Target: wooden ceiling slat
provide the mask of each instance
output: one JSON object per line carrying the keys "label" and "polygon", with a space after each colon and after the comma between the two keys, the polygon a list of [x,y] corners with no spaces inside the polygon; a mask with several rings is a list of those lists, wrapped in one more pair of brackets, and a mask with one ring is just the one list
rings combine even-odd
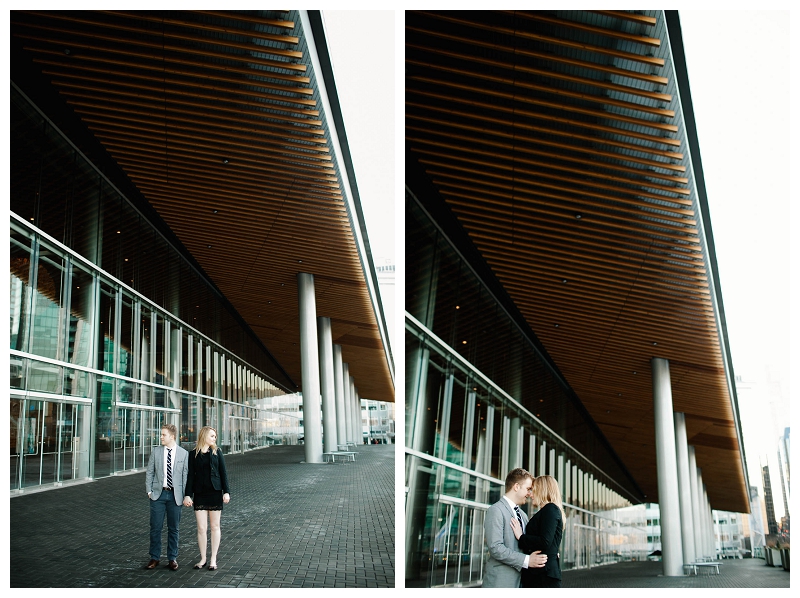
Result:
{"label": "wooden ceiling slat", "polygon": [[[166,129],[162,127],[153,127],[141,125],[137,127],[130,125],[111,123],[91,118],[84,118],[85,122],[91,123],[89,128],[96,133],[104,135],[110,139],[154,139],[168,144],[170,148],[177,147],[187,148],[192,147],[219,148],[218,154],[227,155],[232,148],[247,150],[257,149],[272,157],[276,156],[306,161],[310,164],[328,166],[331,161],[330,155],[301,152],[284,148],[271,147],[271,144],[237,141],[229,137],[222,138],[206,135],[182,133],[180,129]],[[192,143],[193,140],[209,142],[205,144]]]}
{"label": "wooden ceiling slat", "polygon": [[469,27],[491,31],[500,34],[504,34],[513,39],[517,37],[566,47],[616,57],[659,67],[663,67],[665,63],[664,59],[653,56],[647,56],[573,41],[551,36],[542,35],[522,30],[518,30],[489,24],[477,23],[464,19],[460,19],[435,13],[420,11],[420,14],[433,18]]}
{"label": "wooden ceiling slat", "polygon": [[[666,77],[636,71],[605,64],[580,60],[570,56],[564,56],[552,53],[538,52],[515,46],[506,46],[499,43],[487,42],[472,38],[468,38],[406,25],[406,30],[466,44],[471,46],[488,48],[514,54],[520,57],[533,58],[578,67],[582,69],[592,70],[609,73],[617,76],[635,79],[664,86],[669,83]],[[664,116],[675,117],[674,110],[658,109],[662,112],[654,112]]]}
{"label": "wooden ceiling slat", "polygon": [[[152,63],[156,63],[158,68],[178,71],[173,67],[166,68],[166,65],[178,64],[184,67],[197,67],[207,71],[221,71],[227,73],[236,73],[250,77],[260,77],[307,85],[311,82],[311,78],[300,75],[293,75],[249,67],[237,67],[232,65],[185,58],[178,56],[166,55],[162,52],[135,52],[129,48],[123,52],[118,49],[87,44],[79,44],[71,43],[73,50],[68,60],[79,61],[96,62],[102,64],[113,64],[127,68],[156,68]],[[25,46],[24,50],[40,55],[65,56],[63,51],[32,46]],[[122,60],[108,57],[104,54],[120,53],[140,60]],[[47,38],[25,35],[18,35],[22,38],[45,42],[50,42]],[[82,50],[89,50],[86,54],[74,51],[75,49]],[[151,63],[149,66],[145,61]],[[307,102],[311,100],[302,100]]]}
{"label": "wooden ceiling slat", "polygon": [[611,37],[645,45],[657,47],[661,45],[660,39],[637,35],[611,29],[583,24],[570,20],[548,16],[539,12],[534,13],[515,11],[505,11],[517,16],[553,25],[576,29],[599,35]]}
{"label": "wooden ceiling slat", "polygon": [[[562,117],[551,114],[509,106],[487,103],[465,98],[407,88],[406,91],[425,96],[438,98],[447,102],[465,104],[491,110],[495,110],[521,116],[526,116],[539,120],[545,120],[572,126],[585,128],[621,136],[677,147],[681,145],[680,140],[623,129],[596,124],[591,122]],[[409,76],[408,79],[434,85],[439,85],[465,91],[470,91],[498,98],[502,98],[516,102],[525,102],[525,98],[517,94],[511,94],[491,89],[483,89],[469,85],[464,85],[440,79],[433,79],[425,77]],[[515,121],[515,126],[522,126],[521,123]],[[642,149],[638,145],[636,149]],[[650,151],[649,147],[644,151]]]}
{"label": "wooden ceiling slat", "polygon": [[[168,84],[207,89],[229,91],[229,87],[220,87],[189,80],[180,80],[174,76],[180,76],[208,81],[232,84],[237,87],[243,83],[241,77],[220,75],[171,67],[166,67],[163,63],[150,65],[128,61],[97,60],[93,57],[73,56],[65,57],[63,53],[53,51],[46,54],[56,56],[58,60],[39,58],[34,58],[34,62],[59,67],[61,73],[66,69],[83,72],[91,72],[122,77],[131,77],[145,81],[151,81],[162,83],[162,89]],[[247,75],[251,86],[287,93],[309,96],[313,95],[313,90],[308,87],[294,86],[268,82],[265,77],[259,75],[264,72],[254,69]],[[289,103],[315,107],[316,101],[308,98],[266,93],[263,97]],[[132,72],[133,69],[144,71],[151,71],[155,75],[146,75]],[[91,66],[87,62],[96,62],[106,65],[106,68]],[[110,66],[122,67],[128,69],[124,74]],[[167,74],[171,75],[170,79],[165,78]]]}
{"label": "wooden ceiling slat", "polygon": [[[644,187],[689,196],[690,190],[683,188],[660,185],[647,181],[609,175],[588,170],[562,166],[551,162],[531,160],[514,155],[485,151],[475,147],[462,148],[453,144],[434,143],[433,145],[467,153],[489,156],[502,162],[494,162],[483,159],[469,158],[455,154],[425,149],[415,146],[410,147],[417,154],[482,166],[494,169],[550,178],[557,180],[595,187],[672,202],[681,205],[691,205],[691,201],[640,191]],[[640,189],[616,185],[607,185],[588,180],[587,178],[579,179],[549,173],[540,169],[551,169],[583,175],[587,177],[598,178],[628,185],[636,185]],[[444,167],[451,167],[444,162],[428,160],[428,163]],[[411,137],[406,137],[409,141],[426,143],[426,141]],[[521,165],[537,167],[537,170],[519,167]],[[481,170],[484,174],[491,171]]]}
{"label": "wooden ceiling slat", "polygon": [[[142,21],[182,26],[188,28],[240,36],[295,45],[299,43],[299,38],[294,36],[270,34],[256,29],[240,29],[202,22],[151,16],[137,12],[132,14],[122,11],[100,11],[101,13]],[[235,17],[229,16],[226,18],[235,19]]]}
{"label": "wooden ceiling slat", "polygon": [[[233,122],[252,123],[258,132],[287,139],[309,143],[323,144],[328,142],[320,136],[325,134],[324,130],[283,124],[265,120],[272,115],[265,112],[217,105],[210,111],[192,112],[186,107],[201,108],[203,104],[173,97],[165,104],[163,97],[139,96],[138,101],[133,99],[134,93],[126,93],[114,90],[113,95],[99,97],[99,92],[89,93],[64,89],[61,93],[70,105],[100,109],[100,112],[92,111],[94,115],[109,112],[125,112],[125,104],[148,109],[140,114],[158,114],[160,104],[160,113],[166,115],[171,120],[178,114],[189,114]],[[136,113],[132,108],[127,112]],[[251,119],[243,118],[250,115]],[[233,117],[228,114],[238,115]]]}
{"label": "wooden ceiling slat", "polygon": [[[598,178],[608,178],[621,181],[630,180],[632,184],[646,185],[655,188],[652,183],[647,177],[684,184],[688,184],[688,178],[667,175],[650,170],[644,170],[611,163],[599,163],[595,160],[580,158],[553,151],[542,151],[529,148],[519,148],[512,144],[496,142],[481,138],[481,145],[485,145],[506,150],[557,159],[595,167],[633,174],[643,179],[630,179],[606,174],[602,172],[576,169],[571,169],[550,161],[545,163],[547,168],[579,172]],[[406,139],[413,142],[456,150],[461,152],[472,153],[489,156],[497,156],[498,152],[485,150],[473,146],[476,142],[476,138],[465,135],[459,135],[451,132],[435,131],[436,139],[407,135]],[[421,134],[430,134],[431,130],[406,124],[406,129]],[[437,140],[442,137],[466,141],[468,144],[452,144]],[[684,188],[674,187],[664,187],[662,189],[677,192],[689,191]],[[516,154],[510,159],[522,163],[529,163],[526,159]],[[540,164],[533,161],[529,161],[533,164]]]}
{"label": "wooden ceiling slat", "polygon": [[[459,68],[406,58],[406,63],[434,70],[466,76],[472,78],[510,85],[528,90],[539,91],[555,95],[620,107],[631,110],[654,113],[661,118],[669,116],[674,117],[674,112],[651,107],[633,102],[612,99],[604,95],[600,96],[541,85],[518,79],[516,75],[519,72],[533,74],[551,73],[551,72],[512,63],[505,63],[484,58],[472,57],[459,53],[433,48],[426,48],[408,43],[407,47],[417,48],[424,51],[426,55],[434,53],[464,60],[470,64],[477,63],[514,70],[515,77],[511,78],[479,73],[463,68]],[[643,123],[651,127],[676,132],[677,126],[633,117],[625,117],[621,114],[604,111],[589,111],[576,105],[551,103],[540,100],[541,105],[553,105],[574,111],[582,111],[587,114],[600,115],[606,118],[612,118],[638,124]],[[624,92],[662,101],[670,101],[670,96],[651,92],[634,87]],[[594,82],[595,86],[610,89],[609,84]],[[621,91],[624,86],[616,85],[615,91]],[[528,103],[533,103],[533,96]]]}
{"label": "wooden ceiling slat", "polygon": [[[46,18],[63,21],[74,24],[86,25],[99,28],[121,31],[144,37],[159,37],[163,39],[178,40],[182,42],[198,43],[221,46],[228,48],[234,48],[257,54],[259,53],[296,59],[302,58],[303,54],[299,51],[221,39],[202,35],[189,35],[163,30],[159,31],[142,27],[127,26],[117,23],[95,19],[79,18],[68,13],[33,13],[34,15]],[[128,38],[116,37],[111,37],[112,41],[125,44],[129,42]]]}
{"label": "wooden ceiling slat", "polygon": [[292,29],[295,27],[295,23],[291,21],[265,18],[253,15],[215,11],[207,11],[202,10],[194,12],[216,17],[224,18],[261,25]]}
{"label": "wooden ceiling slat", "polygon": [[[422,107],[432,111],[444,113],[450,116],[460,116],[481,122],[497,124],[513,129],[517,129],[562,137],[635,151],[663,157],[672,160],[679,160],[683,158],[683,153],[663,151],[645,146],[616,141],[612,139],[594,137],[561,130],[535,126],[513,120],[509,121],[500,118],[488,116],[484,113],[479,114],[467,112],[436,106],[424,106],[406,99],[406,106]],[[485,126],[473,128],[486,134],[496,135],[546,145],[556,145],[555,143],[540,139],[533,138],[519,132],[508,133]],[[681,171],[685,171],[685,167],[679,164],[649,160],[645,162],[633,156],[610,152],[603,152],[620,160],[648,163],[656,167]],[[564,144],[563,147],[596,154],[602,153],[592,147],[572,146]],[[471,102],[472,105],[481,109],[502,110],[496,106],[480,102]],[[421,118],[419,120],[426,120],[445,125],[450,124],[445,119]],[[406,113],[406,118],[418,118],[412,113]],[[454,123],[450,126],[465,128],[464,125]],[[436,94],[424,93],[430,97]]]}
{"label": "wooden ceiling slat", "polygon": [[[163,135],[166,131],[166,136],[188,136],[183,132],[192,133],[198,133],[210,132],[219,136],[230,137],[236,132],[235,138],[256,142],[254,146],[261,147],[291,148],[304,151],[297,154],[318,155],[320,159],[329,159],[330,152],[326,146],[318,145],[313,146],[285,141],[285,137],[266,131],[258,131],[258,135],[249,134],[255,129],[229,125],[221,127],[214,123],[206,122],[204,127],[195,126],[201,121],[170,117],[165,120],[152,113],[145,113],[133,110],[108,116],[107,111],[97,110],[93,111],[81,109],[82,119],[95,125],[118,127],[124,129],[144,129],[156,132],[159,128]],[[264,139],[265,135],[271,138]],[[206,134],[207,139],[212,138]],[[288,150],[287,153],[295,153]]]}
{"label": "wooden ceiling slat", "polygon": [[[611,207],[604,211],[570,206],[562,204],[546,204],[541,198],[570,199],[559,195],[538,191],[525,192],[518,188],[513,188],[513,193],[491,190],[484,187],[490,186],[487,181],[482,181],[484,188],[478,189],[482,194],[503,199],[506,203],[510,200],[517,202],[518,209],[529,209],[563,218],[575,219],[575,213],[578,208],[583,219],[590,217],[595,222],[611,226],[611,221],[621,221],[640,225],[636,230],[642,231],[645,226],[660,230],[652,232],[666,238],[686,239],[697,234],[697,230],[688,226],[684,227],[665,222],[669,218],[643,212],[635,218],[627,217],[613,211]],[[440,177],[434,181],[441,187],[447,186],[448,190],[441,189],[444,194],[464,197],[464,195],[453,192],[452,189],[475,192],[476,187],[448,180],[444,180]],[[556,205],[561,211],[541,209],[541,205]],[[660,218],[659,222],[648,220],[644,217]],[[498,205],[509,205],[503,202],[494,202]],[[466,180],[467,176],[459,179]],[[583,203],[588,206],[588,201]],[[476,179],[469,181],[474,183]]]}
{"label": "wooden ceiling slat", "polygon": [[[54,83],[64,88],[75,90],[80,90],[117,95],[128,97],[146,97],[152,100],[158,100],[162,102],[178,103],[182,102],[191,105],[198,105],[194,102],[188,101],[187,98],[196,98],[215,99],[207,94],[185,92],[173,90],[169,90],[167,94],[160,97],[148,96],[136,92],[136,86],[131,86],[132,91],[127,91],[123,89],[114,89],[105,86],[114,83],[97,78],[81,78],[82,81],[90,81],[101,86],[55,80]],[[265,109],[279,109],[272,105],[239,98],[217,98],[218,100],[234,104],[261,108],[260,116],[271,119],[303,125],[322,125],[321,120],[297,118],[263,111]],[[164,90],[152,89],[152,91],[164,93]],[[59,75],[70,77],[66,72]],[[238,112],[234,107],[231,111]],[[290,112],[297,112],[293,110],[286,110]],[[225,109],[218,106],[217,109]]]}
{"label": "wooden ceiling slat", "polygon": [[656,18],[624,11],[604,10],[597,10],[592,12],[621,19],[648,26],[656,26]]}
{"label": "wooden ceiling slat", "polygon": [[[441,160],[420,159],[420,162],[435,168],[430,169],[431,175],[454,176],[462,172],[473,173],[479,181],[482,177],[496,179],[513,183],[508,189],[524,189],[526,185],[580,194],[585,197],[594,197],[606,200],[606,202],[588,202],[593,205],[612,207],[608,201],[626,205],[634,205],[647,210],[657,210],[692,217],[694,212],[688,209],[644,201],[640,198],[650,198],[662,202],[686,206],[692,203],[688,200],[655,194],[639,190],[561,176],[519,167],[514,163],[499,165],[484,161],[453,158],[453,162],[466,162],[474,166],[462,166]],[[587,187],[613,191],[635,197],[631,198],[606,194]],[[541,180],[545,178],[572,185],[568,186],[556,184]],[[696,221],[686,218],[675,221],[695,225]],[[576,198],[571,201],[581,201]],[[428,153],[423,151],[423,155]],[[440,168],[445,170],[435,170]]]}

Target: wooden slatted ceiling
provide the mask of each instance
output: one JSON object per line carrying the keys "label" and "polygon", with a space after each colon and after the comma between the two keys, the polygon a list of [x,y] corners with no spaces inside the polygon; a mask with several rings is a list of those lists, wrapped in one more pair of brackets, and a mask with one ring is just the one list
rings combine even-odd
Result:
{"label": "wooden slatted ceiling", "polygon": [[687,171],[688,161],[674,84],[655,17],[619,11],[521,13],[408,13],[406,21],[406,135],[410,156],[422,166],[570,384],[650,500],[658,500],[650,360],[654,356],[670,359],[675,410],[685,412],[690,443],[694,444],[714,508],[748,512],[748,501],[695,209]]}
{"label": "wooden slatted ceiling", "polygon": [[285,13],[103,11],[99,12],[12,12],[12,30],[63,97],[96,136],[298,385],[301,381],[296,275],[298,271],[315,273],[318,314],[331,317],[334,342],[343,344],[343,355],[362,397],[393,402],[393,387],[344,200],[302,35]]}

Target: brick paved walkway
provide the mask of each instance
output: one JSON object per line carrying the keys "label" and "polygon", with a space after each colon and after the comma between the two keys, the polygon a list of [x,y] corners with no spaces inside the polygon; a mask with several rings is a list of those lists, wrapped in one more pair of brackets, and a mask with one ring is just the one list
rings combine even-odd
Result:
{"label": "brick paved walkway", "polygon": [[677,577],[663,577],[662,562],[625,562],[586,569],[566,571],[562,573],[562,587],[567,588],[789,588],[790,580],[789,573],[780,568],[766,566],[763,559],[723,560],[719,575],[710,575],[706,572],[700,572],[697,576]]}
{"label": "brick paved walkway", "polygon": [[[164,555],[157,570],[147,570],[149,535],[149,509],[144,487],[144,472],[20,496],[10,499],[10,586],[15,587],[395,587],[395,530],[394,445],[360,446],[356,462],[319,465],[303,464],[303,446],[276,446],[226,458],[232,501],[224,509],[221,521],[222,536],[217,571],[191,569],[199,559],[193,510],[183,508],[177,572],[168,571]],[[166,523],[161,548],[166,551]]]}

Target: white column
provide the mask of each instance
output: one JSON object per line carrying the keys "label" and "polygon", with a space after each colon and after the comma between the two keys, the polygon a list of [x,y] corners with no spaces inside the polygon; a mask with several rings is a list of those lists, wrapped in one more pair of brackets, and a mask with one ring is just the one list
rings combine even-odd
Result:
{"label": "white column", "polygon": [[678,479],[683,556],[685,564],[696,561],[694,542],[693,525],[692,500],[687,437],[685,414],[676,412],[674,416],[677,466],[678,470]]}
{"label": "white column", "polygon": [[314,281],[313,275],[306,273],[297,273],[298,284],[301,366],[303,405],[304,438],[305,458],[306,463],[319,463],[323,462],[322,453],[320,405],[320,383],[318,355],[318,346]]}
{"label": "white column", "polygon": [[333,349],[336,408],[337,444],[343,444],[347,443],[344,387],[343,382],[343,373],[342,350],[341,345],[334,344]]}
{"label": "white column", "polygon": [[698,480],[698,474],[696,462],[695,446],[688,445],[689,466],[690,484],[692,497],[693,531],[693,538],[695,546],[695,559],[699,558],[703,556],[702,537],[700,530],[701,525],[699,507]]}
{"label": "white column", "polygon": [[336,404],[332,334],[330,317],[318,317],[317,322],[319,338],[319,350],[320,380],[322,400],[322,411],[323,443],[325,452],[338,451],[336,416]]}
{"label": "white column", "polygon": [[353,427],[352,420],[353,416],[351,407],[350,388],[349,364],[345,362],[343,365],[343,375],[342,379],[343,383],[343,393],[345,417],[346,437],[346,442],[349,444],[353,444]]}
{"label": "white column", "polygon": [[683,576],[683,563],[676,454],[669,361],[661,358],[653,358],[651,362],[653,386],[657,474],[661,523],[662,563],[664,576]]}
{"label": "white column", "polygon": [[357,394],[354,382],[354,377],[350,375],[350,392],[351,402],[350,407],[353,414],[353,436],[355,444],[359,445],[363,444],[363,435],[361,431],[360,415],[357,411],[356,407],[357,403]]}

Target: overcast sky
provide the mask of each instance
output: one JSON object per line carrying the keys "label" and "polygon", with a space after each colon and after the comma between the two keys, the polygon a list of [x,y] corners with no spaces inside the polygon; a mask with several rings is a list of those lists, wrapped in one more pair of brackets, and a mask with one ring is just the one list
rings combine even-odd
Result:
{"label": "overcast sky", "polygon": [[778,435],[789,424],[790,368],[790,103],[790,32],[788,12],[716,11],[710,12],[680,11],[690,86],[696,120],[734,370],[736,375],[756,384],[752,392],[740,393],[740,411],[751,483],[760,485],[759,460],[768,455],[777,517],[783,513],[776,456]]}

